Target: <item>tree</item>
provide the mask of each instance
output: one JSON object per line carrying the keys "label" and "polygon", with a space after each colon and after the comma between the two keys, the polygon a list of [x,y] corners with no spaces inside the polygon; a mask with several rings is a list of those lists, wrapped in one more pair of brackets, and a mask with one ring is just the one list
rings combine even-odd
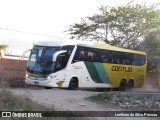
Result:
{"label": "tree", "polygon": [[9,46],[5,44],[1,44],[3,45],[0,45],[0,60],[2,57],[2,50],[6,50]]}
{"label": "tree", "polygon": [[147,71],[153,72],[157,72],[160,71],[160,31],[158,31],[154,32],[156,31],[152,32],[146,35],[143,42],[142,41],[140,50],[142,50],[146,52],[147,54]]}
{"label": "tree", "polygon": [[6,50],[9,46],[5,44],[1,44],[3,45],[0,45],[0,50]]}
{"label": "tree", "polygon": [[99,13],[94,15],[90,17],[82,18],[80,23],[76,23],[72,25],[71,24],[68,30],[68,31],[71,36],[71,38],[84,39],[88,39],[100,41],[104,41],[107,43],[118,46],[132,49],[136,49],[140,45],[143,40],[146,33],[153,31],[159,27],[160,23],[160,12],[156,9],[158,5],[156,5],[146,6],[145,4],[141,5],[135,4],[136,5],[130,4],[130,3],[125,6],[111,7],[107,6],[103,6],[99,8]]}

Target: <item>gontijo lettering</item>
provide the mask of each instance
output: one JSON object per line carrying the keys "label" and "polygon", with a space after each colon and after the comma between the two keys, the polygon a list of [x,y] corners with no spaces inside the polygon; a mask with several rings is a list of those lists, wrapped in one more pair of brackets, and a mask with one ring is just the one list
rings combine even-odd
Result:
{"label": "gontijo lettering", "polygon": [[128,67],[118,66],[112,66],[111,70],[112,68],[112,71],[127,72],[132,72],[132,67]]}

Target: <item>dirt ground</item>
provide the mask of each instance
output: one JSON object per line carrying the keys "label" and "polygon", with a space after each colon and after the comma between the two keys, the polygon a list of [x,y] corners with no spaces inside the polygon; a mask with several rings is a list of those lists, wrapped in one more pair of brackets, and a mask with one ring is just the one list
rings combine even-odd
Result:
{"label": "dirt ground", "polygon": [[[89,101],[84,98],[87,97],[98,94],[99,93],[103,93],[95,90],[73,90],[60,89],[60,88],[45,89],[40,87],[29,87],[27,88],[14,88],[9,90],[12,91],[13,94],[18,95],[27,96],[31,98],[32,100],[40,103],[50,108],[53,107],[60,111],[118,111],[116,110],[121,111],[121,109],[117,107],[116,109],[114,106],[114,108],[100,104]],[[152,117],[153,118],[145,117],[118,117],[108,118],[100,117],[94,118],[96,117],[90,119],[109,120],[140,120],[138,119],[145,120],[157,120],[160,118]]]}

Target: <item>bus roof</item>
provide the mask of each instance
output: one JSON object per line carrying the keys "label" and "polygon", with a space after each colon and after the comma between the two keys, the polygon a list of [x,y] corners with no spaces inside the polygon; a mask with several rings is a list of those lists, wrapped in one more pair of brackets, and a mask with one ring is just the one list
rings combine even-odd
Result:
{"label": "bus roof", "polygon": [[104,49],[116,51],[127,52],[132,53],[143,54],[147,55],[145,54],[147,53],[139,51],[135,50],[127,49],[128,48],[123,48],[112,46],[108,44],[99,43],[95,43],[96,48]]}
{"label": "bus roof", "polygon": [[145,54],[146,56],[146,53],[144,52],[134,50],[123,48],[112,46],[103,42],[95,41],[88,41],[82,40],[84,41],[80,40],[76,40],[68,39],[66,40],[59,40],[43,41],[38,42],[34,45],[41,46],[60,46],[71,45],[75,45],[88,47],[95,48],[110,50],[117,51],[128,52],[132,53]]}
{"label": "bus roof", "polygon": [[94,43],[90,41],[86,41],[78,40],[66,39],[68,40],[58,40],[44,41],[37,42],[35,45],[42,46],[58,46],[71,45],[83,44],[84,45],[94,45]]}

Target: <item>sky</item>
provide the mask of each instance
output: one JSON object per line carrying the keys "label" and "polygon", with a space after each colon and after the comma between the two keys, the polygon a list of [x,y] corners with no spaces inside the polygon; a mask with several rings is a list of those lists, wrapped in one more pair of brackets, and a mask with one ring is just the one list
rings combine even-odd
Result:
{"label": "sky", "polygon": [[[34,42],[48,40],[53,40],[58,39],[56,40],[65,39],[67,37],[65,32],[71,24],[79,22],[81,18],[88,16],[92,16],[93,14],[98,12],[98,8],[103,5],[103,6],[108,5],[112,6],[123,5],[127,4],[127,3],[132,0],[0,0],[0,44],[8,44],[9,46],[9,51],[12,51],[12,54],[17,55],[22,55],[22,54],[24,50],[32,48]],[[151,4],[160,2],[160,1],[156,0],[135,0],[134,3],[136,3],[143,4],[141,3]]]}

